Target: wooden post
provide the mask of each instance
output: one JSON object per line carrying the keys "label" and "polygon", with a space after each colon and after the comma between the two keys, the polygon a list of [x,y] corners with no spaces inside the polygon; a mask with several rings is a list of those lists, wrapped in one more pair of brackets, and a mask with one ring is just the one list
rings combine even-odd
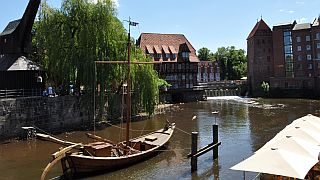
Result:
{"label": "wooden post", "polygon": [[[213,144],[219,143],[218,142],[218,125],[214,124],[216,125],[213,125]],[[219,158],[218,157],[218,146],[215,146],[213,149],[213,159]]]}
{"label": "wooden post", "polygon": [[198,136],[198,132],[192,132],[191,141],[192,139],[191,148],[191,172],[197,171],[197,158],[198,157],[194,156],[197,152],[197,144]]}

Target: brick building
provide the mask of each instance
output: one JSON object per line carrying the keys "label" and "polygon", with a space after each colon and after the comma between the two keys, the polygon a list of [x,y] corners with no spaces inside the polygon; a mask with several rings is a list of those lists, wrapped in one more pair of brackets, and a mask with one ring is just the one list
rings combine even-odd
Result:
{"label": "brick building", "polygon": [[262,82],[264,81],[269,83],[271,88],[275,89],[276,88],[288,90],[313,90],[314,92],[319,91],[320,87],[320,27],[319,25],[320,17],[315,19],[312,23],[302,23],[300,24],[295,21],[288,23],[274,25],[272,31],[262,19],[257,23],[247,38],[248,58],[248,84],[253,93],[260,88]]}
{"label": "brick building", "polygon": [[154,67],[158,73],[160,78],[165,79],[168,83],[172,85],[168,90],[182,90],[191,89],[197,84],[197,80],[198,64],[200,62],[196,55],[196,51],[191,44],[184,35],[180,34],[169,34],[147,33],[142,33],[137,41],[137,45],[144,51],[146,55],[151,57],[155,61],[159,61],[163,63],[159,64],[155,64]]}
{"label": "brick building", "polygon": [[198,65],[198,69],[197,82],[200,83],[206,83],[216,81],[220,81],[220,69],[218,63],[219,62],[205,61],[200,61],[200,63]]}

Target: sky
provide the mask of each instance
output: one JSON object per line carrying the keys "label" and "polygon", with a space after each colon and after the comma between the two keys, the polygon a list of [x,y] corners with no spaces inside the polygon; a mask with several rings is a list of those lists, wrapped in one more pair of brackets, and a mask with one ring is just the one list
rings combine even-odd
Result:
{"label": "sky", "polygon": [[[271,29],[273,25],[285,22],[291,22],[296,19],[299,23],[310,22],[320,15],[320,0],[220,0],[160,0],[113,0],[117,7],[117,15],[120,20],[126,20],[130,19],[139,23],[139,26],[131,28],[131,34],[133,38],[137,39],[141,33],[157,33],[184,34],[196,50],[205,47],[215,53],[219,47],[235,46],[238,49],[247,49],[246,44],[246,38],[258,20],[262,18],[268,24]],[[3,0],[0,9],[0,33],[9,22],[21,18],[29,0]],[[58,9],[61,4],[61,0],[46,0],[49,4]],[[127,22],[123,21],[126,28],[128,28]]]}

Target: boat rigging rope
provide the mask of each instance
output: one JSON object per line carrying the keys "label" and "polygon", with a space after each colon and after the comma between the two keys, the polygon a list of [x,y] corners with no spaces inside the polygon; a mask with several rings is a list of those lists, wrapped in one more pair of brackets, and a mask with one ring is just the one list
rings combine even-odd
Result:
{"label": "boat rigging rope", "polygon": [[[126,129],[119,126],[114,125],[108,122],[105,123],[109,125],[110,125],[110,126],[118,128],[122,130],[124,130]],[[135,131],[139,132],[141,131],[148,132],[152,132],[156,130],[136,130],[130,129],[130,131]]]}
{"label": "boat rigging rope", "polygon": [[176,126],[175,129],[176,129],[186,134],[191,136],[191,133],[189,133],[181,129]]}

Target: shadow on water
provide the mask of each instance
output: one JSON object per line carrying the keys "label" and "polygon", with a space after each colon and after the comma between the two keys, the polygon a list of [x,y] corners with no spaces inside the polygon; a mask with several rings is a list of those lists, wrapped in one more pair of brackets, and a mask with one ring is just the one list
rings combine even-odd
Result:
{"label": "shadow on water", "polygon": [[[177,105],[171,110],[167,109],[165,114],[161,114],[149,119],[138,121],[132,123],[132,129],[139,130],[154,130],[162,128],[166,120],[176,123],[177,128],[170,142],[168,149],[155,157],[148,160],[132,166],[128,168],[84,179],[94,180],[107,179],[225,179],[243,179],[243,172],[230,170],[229,168],[248,157],[274,136],[278,132],[295,119],[310,113],[319,116],[320,110],[320,101],[294,99],[273,99],[269,100],[261,99],[250,99],[234,97],[211,99],[205,102],[190,103]],[[58,150],[60,146],[55,144],[36,140],[37,141],[28,141],[12,142],[8,144],[0,144],[0,165],[1,179],[39,179],[43,169],[51,159],[51,154]],[[205,154],[198,158],[198,172],[191,173],[190,159],[185,158],[190,151],[191,141],[190,132],[199,130],[198,148],[203,147],[212,142],[212,125],[216,121],[219,126],[219,140],[222,144],[219,148],[219,156],[217,160],[212,160],[212,151]],[[124,132],[115,127],[108,127],[97,132],[97,135],[107,138],[114,141],[121,141],[125,137],[120,134]],[[85,137],[85,131],[59,134],[58,137],[66,140],[85,143],[91,141]],[[50,178],[60,176],[62,172],[59,163],[49,174]],[[246,179],[253,179],[257,174],[246,172]],[[136,131],[132,132],[132,137],[141,135],[140,131]],[[212,111],[219,111],[218,116],[213,116]],[[192,120],[192,116],[197,116],[198,119]]]}

